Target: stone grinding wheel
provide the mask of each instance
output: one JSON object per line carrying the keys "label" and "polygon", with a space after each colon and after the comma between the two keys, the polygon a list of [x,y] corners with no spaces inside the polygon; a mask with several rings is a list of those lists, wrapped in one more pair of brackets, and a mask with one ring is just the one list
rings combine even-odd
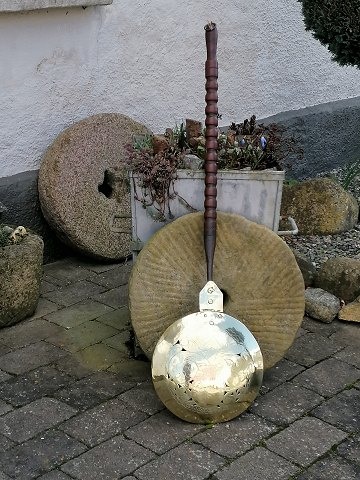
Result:
{"label": "stone grinding wheel", "polygon": [[[217,240],[214,261],[214,280],[224,294],[224,311],[244,323],[259,343],[263,356],[265,369],[269,368],[279,361],[293,342],[304,315],[304,285],[302,276],[292,252],[281,238],[266,227],[257,224],[237,215],[218,212],[217,227]],[[203,242],[203,213],[195,213],[181,217],[158,231],[147,243],[139,255],[132,271],[129,286],[129,300],[132,324],[141,347],[150,359],[157,341],[168,326],[178,319],[198,309],[198,294],[206,280],[206,265]]]}
{"label": "stone grinding wheel", "polygon": [[130,196],[127,177],[122,168],[126,157],[125,145],[132,143],[132,135],[150,134],[146,127],[123,115],[117,114],[99,114],[80,121],[61,133],[47,151],[43,159],[39,173],[38,188],[42,211],[47,221],[63,242],[87,255],[102,260],[118,260],[130,254],[131,226]]}

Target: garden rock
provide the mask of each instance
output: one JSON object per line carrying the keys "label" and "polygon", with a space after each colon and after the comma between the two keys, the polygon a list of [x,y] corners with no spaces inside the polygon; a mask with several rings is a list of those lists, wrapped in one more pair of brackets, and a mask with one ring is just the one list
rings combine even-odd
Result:
{"label": "garden rock", "polygon": [[360,259],[344,257],[335,257],[326,261],[318,272],[315,279],[314,286],[321,288],[329,292],[348,303],[356,299],[360,294]]}
{"label": "garden rock", "polygon": [[107,260],[118,260],[130,254],[131,228],[130,195],[127,176],[123,169],[126,156],[125,145],[131,143],[134,135],[150,134],[146,127],[123,115],[117,114],[99,114],[81,121],[63,131],[45,153],[39,173],[39,196],[43,213],[47,221],[62,241],[85,254],[98,259]]}
{"label": "garden rock", "polygon": [[309,180],[293,185],[284,185],[282,198],[281,215],[285,217],[290,216],[294,218],[299,228],[299,234],[312,235],[326,235],[340,233],[349,230],[355,226],[358,220],[359,212],[359,207],[355,198],[347,192],[337,183],[327,178],[319,178]]}
{"label": "garden rock", "polygon": [[295,250],[292,250],[298,265],[303,276],[305,287],[311,287],[313,284],[315,276],[317,272],[316,268],[311,262],[305,255],[300,253]]}
{"label": "garden rock", "polygon": [[331,323],[337,315],[340,309],[340,300],[333,295],[319,288],[307,288],[305,291],[305,312],[314,319],[319,320],[325,323]]}
{"label": "garden rock", "polygon": [[8,326],[16,323],[26,318],[34,313],[38,302],[40,286],[42,274],[43,252],[43,242],[41,238],[33,234],[29,234],[18,244],[10,245],[0,249],[0,327]]}
{"label": "garden rock", "polygon": [[340,311],[338,317],[341,320],[355,322],[360,322],[360,296],[359,296],[352,302],[344,306]]}

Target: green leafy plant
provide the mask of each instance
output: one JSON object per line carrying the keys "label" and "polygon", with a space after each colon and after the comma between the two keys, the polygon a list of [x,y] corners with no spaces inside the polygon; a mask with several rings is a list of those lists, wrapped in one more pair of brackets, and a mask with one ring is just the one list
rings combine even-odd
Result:
{"label": "green leafy plant", "polygon": [[314,37],[320,41],[333,54],[333,59],[341,65],[352,65],[360,68],[360,0],[298,0],[302,5],[302,9],[306,29],[311,31]]}
{"label": "green leafy plant", "polygon": [[340,183],[344,189],[348,191],[357,176],[358,177],[360,174],[360,159],[359,159],[354,162],[350,163],[346,165],[345,166],[343,170],[343,177]]}

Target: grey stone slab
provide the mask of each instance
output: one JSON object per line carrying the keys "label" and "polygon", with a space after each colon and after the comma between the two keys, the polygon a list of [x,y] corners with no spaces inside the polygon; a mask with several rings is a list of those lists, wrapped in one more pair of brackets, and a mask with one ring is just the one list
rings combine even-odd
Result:
{"label": "grey stone slab", "polygon": [[0,356],[4,355],[9,352],[12,350],[6,345],[2,344],[0,344],[0,345]]}
{"label": "grey stone slab", "polygon": [[315,409],[312,413],[317,417],[343,430],[350,432],[354,432],[360,429],[360,391],[354,388],[349,390],[346,390],[331,398]]}
{"label": "grey stone slab", "polygon": [[54,396],[58,399],[70,405],[79,410],[85,410],[95,406],[108,399],[120,394],[134,386],[134,382],[128,382],[109,372],[97,372],[65,388],[58,391]]}
{"label": "grey stone slab", "polygon": [[293,381],[295,383],[311,389],[323,396],[331,396],[342,390],[349,385],[353,384],[356,380],[360,378],[360,370],[336,359],[330,358],[318,364],[299,374]]}
{"label": "grey stone slab", "polygon": [[274,366],[266,371],[263,378],[262,389],[263,391],[267,391],[271,390],[286,381],[290,380],[305,369],[303,366],[299,365],[288,360],[284,358]]}
{"label": "grey stone slab", "polygon": [[0,454],[0,463],[4,472],[10,476],[18,480],[25,480],[37,477],[45,473],[59,465],[83,453],[87,449],[84,445],[63,433],[58,431],[47,431],[37,437],[22,444],[21,445]]}
{"label": "grey stone slab", "polygon": [[[88,298],[93,297],[96,299],[97,295],[106,290],[105,288],[86,280],[81,280],[64,287],[61,287],[54,291],[44,294],[43,297],[55,303],[66,307],[77,303]],[[106,303],[105,301],[100,303]]]}
{"label": "grey stone slab", "polygon": [[199,432],[203,427],[202,425],[192,424],[182,421],[173,415],[169,411],[165,410],[156,414],[126,431],[126,436],[158,454],[161,454],[178,445]]}
{"label": "grey stone slab", "polygon": [[305,417],[297,421],[270,439],[265,442],[269,449],[287,459],[303,466],[304,467],[309,465],[318,459],[327,452],[335,445],[339,443],[348,435],[342,431],[315,418]]}
{"label": "grey stone slab", "polygon": [[291,423],[305,414],[321,403],[324,399],[323,397],[314,392],[296,385],[286,383],[278,387],[266,394],[256,399],[250,410],[254,413],[261,416],[274,423],[280,425],[284,425]]}
{"label": "grey stone slab", "polygon": [[32,344],[21,349],[19,349],[0,357],[0,368],[10,373],[17,374],[21,374],[47,364],[55,362],[66,354],[64,350],[49,344],[43,341]]}
{"label": "grey stone slab", "polygon": [[78,259],[77,258],[77,263],[87,269],[99,274],[103,273],[118,267],[124,266],[128,264],[132,265],[132,261],[127,261],[124,263],[123,261],[112,263],[108,263],[92,261],[88,258],[82,257],[84,258]]}
{"label": "grey stone slab", "polygon": [[39,477],[38,476],[39,480],[70,480],[73,478],[71,477],[70,477],[64,473],[58,470],[54,470],[46,474]]}
{"label": "grey stone slab", "polygon": [[135,424],[139,423],[147,417],[145,413],[135,410],[117,398],[104,403],[73,418],[61,425],[59,428],[80,441],[92,446],[104,441],[122,432]]}
{"label": "grey stone slab", "polygon": [[113,348],[118,350],[126,355],[130,354],[129,353],[129,349],[127,345],[129,343],[130,339],[130,333],[127,329],[113,336],[105,339],[101,342]]}
{"label": "grey stone slab", "polygon": [[332,334],[337,330],[339,326],[339,322],[336,320],[330,323],[325,323],[306,316],[305,316],[301,326],[309,332],[315,333],[323,336],[328,337]]}
{"label": "grey stone slab", "polygon": [[[88,375],[93,372],[107,369],[124,360],[124,354],[103,344],[98,344],[87,347],[80,351],[66,357],[57,362],[56,367],[63,371],[64,371],[77,378],[81,378]],[[113,373],[117,373],[115,370]]]}
{"label": "grey stone slab", "polygon": [[[69,285],[72,283],[71,279],[61,279],[61,280],[50,275],[44,274],[43,277],[43,281],[45,281],[54,285],[55,285],[56,289],[58,289],[58,287],[64,287]],[[45,292],[43,293],[47,293],[49,292]]]}
{"label": "grey stone slab", "polygon": [[12,378],[12,375],[9,375],[9,374],[5,372],[0,370],[0,383],[4,382]]}
{"label": "grey stone slab", "polygon": [[309,333],[296,339],[294,343],[290,348],[286,354],[285,357],[289,360],[304,366],[309,367],[333,354],[342,347],[329,339],[322,336],[311,333]]}
{"label": "grey stone slab", "polygon": [[26,321],[0,331],[0,341],[13,349],[22,347],[37,342],[62,331],[63,329],[43,319],[36,319],[32,321]]}
{"label": "grey stone slab", "polygon": [[105,304],[116,309],[127,305],[128,301],[128,284],[105,292],[97,295],[93,295],[93,299],[97,301]]}
{"label": "grey stone slab", "polygon": [[193,437],[194,441],[203,445],[216,453],[226,457],[234,458],[244,453],[265,438],[277,431],[277,427],[269,422],[253,414],[246,413],[229,422],[217,424],[212,429],[207,429]]}
{"label": "grey stone slab", "polygon": [[360,467],[347,461],[340,457],[334,456],[330,456],[318,461],[310,467],[307,471],[296,478],[298,480],[327,480],[331,479],[342,480],[358,480],[360,477]]}
{"label": "grey stone slab", "polygon": [[119,396],[119,400],[120,399],[131,406],[136,409],[144,412],[150,415],[152,415],[164,409],[165,408],[163,404],[159,399],[151,382],[145,382],[127,391]]}
{"label": "grey stone slab", "polygon": [[93,345],[108,337],[116,335],[118,331],[112,327],[96,321],[89,321],[68,330],[66,329],[59,332],[57,334],[47,338],[47,342],[71,352],[76,352],[83,349],[88,346]]}
{"label": "grey stone slab", "polygon": [[[76,458],[64,464],[61,468],[63,471],[80,480],[99,480],[99,478],[106,480],[121,478],[151,460],[156,455],[132,441],[124,438],[123,436],[118,436],[92,449]],[[148,477],[148,480],[152,477]]]}
{"label": "grey stone slab", "polygon": [[113,312],[112,308],[98,302],[91,301],[90,299],[62,309],[50,314],[45,317],[48,321],[66,328],[72,328],[88,321],[93,320],[104,315]]}
{"label": "grey stone slab", "polygon": [[354,366],[360,369],[360,351],[359,347],[353,346],[348,346],[343,349],[344,350],[338,351],[335,355],[334,353],[334,357],[344,362]]}
{"label": "grey stone slab", "polygon": [[59,371],[52,367],[46,366],[13,378],[5,383],[0,384],[0,398],[10,403],[14,406],[22,406],[46,395],[50,395],[74,380],[73,378],[64,373]]}
{"label": "grey stone slab", "polygon": [[339,325],[335,333],[330,336],[330,339],[337,343],[345,346],[352,345],[359,348],[360,346],[360,329],[358,324],[347,322],[339,322]]}
{"label": "grey stone slab", "polygon": [[346,440],[337,447],[336,452],[339,455],[345,458],[350,461],[357,463],[360,463],[360,433],[352,437],[351,437]]}
{"label": "grey stone slab", "polygon": [[8,404],[2,400],[0,400],[0,416],[5,414],[12,410],[14,409]]}
{"label": "grey stone slab", "polygon": [[116,288],[123,285],[126,285],[128,282],[132,266],[131,264],[124,264],[126,265],[121,265],[114,268],[106,272],[100,273],[96,276],[91,279],[91,281],[99,285],[106,287],[107,289],[111,289]]}
{"label": "grey stone slab", "polygon": [[52,283],[49,282],[45,280],[43,280],[40,287],[40,293],[41,295],[52,291],[56,290],[57,286]]}
{"label": "grey stone slab", "polygon": [[16,442],[22,442],[31,438],[39,433],[52,427],[66,420],[75,414],[76,410],[55,399],[45,397],[13,411],[0,418],[0,432]]}
{"label": "grey stone slab", "polygon": [[130,359],[131,360],[124,360],[120,362],[113,364],[109,369],[109,371],[119,374],[119,375],[139,382],[146,381],[151,379],[151,366],[150,362],[139,361]]}
{"label": "grey stone slab", "polygon": [[93,272],[76,264],[76,259],[71,258],[67,258],[50,264],[44,265],[44,273],[56,279],[64,281],[69,281],[72,283],[82,280],[90,279],[97,276]]}
{"label": "grey stone slab", "polygon": [[288,480],[290,476],[296,473],[299,469],[294,465],[277,455],[261,447],[258,447],[239,458],[223,469],[215,474],[215,480]]}
{"label": "grey stone slab", "polygon": [[55,302],[50,301],[45,298],[40,298],[36,309],[33,315],[32,316],[28,318],[28,321],[34,320],[38,318],[40,318],[52,312],[56,311],[59,307],[59,305]]}
{"label": "grey stone slab", "polygon": [[3,452],[11,448],[16,444],[13,442],[8,438],[3,435],[0,434],[0,452]]}
{"label": "grey stone slab", "polygon": [[206,449],[200,445],[188,443],[189,444],[183,444],[169,451],[155,460],[140,468],[134,472],[135,477],[141,480],[159,479],[164,480],[174,480],[174,478],[197,480],[205,480],[225,463],[224,459],[218,455]]}
{"label": "grey stone slab", "polygon": [[3,472],[0,471],[0,480],[13,480]]}
{"label": "grey stone slab", "polygon": [[117,329],[121,331],[124,330],[129,330],[131,322],[130,321],[130,313],[128,307],[124,306],[111,312],[101,316],[97,318],[97,322],[98,321],[105,324]]}

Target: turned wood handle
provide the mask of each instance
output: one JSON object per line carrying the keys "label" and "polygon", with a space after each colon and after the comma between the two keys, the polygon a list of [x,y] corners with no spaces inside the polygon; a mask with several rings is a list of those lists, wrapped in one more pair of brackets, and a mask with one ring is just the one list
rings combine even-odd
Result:
{"label": "turned wood handle", "polygon": [[218,76],[218,66],[216,54],[217,50],[217,31],[216,24],[209,22],[205,27],[205,35],[207,51],[207,59],[205,64],[206,90],[206,94],[205,98],[206,106],[205,110],[206,118],[205,122],[206,128],[205,182],[204,242],[207,267],[207,281],[212,280],[213,272],[213,262],[216,243],[217,175],[217,158],[218,118],[218,84],[217,80]]}

